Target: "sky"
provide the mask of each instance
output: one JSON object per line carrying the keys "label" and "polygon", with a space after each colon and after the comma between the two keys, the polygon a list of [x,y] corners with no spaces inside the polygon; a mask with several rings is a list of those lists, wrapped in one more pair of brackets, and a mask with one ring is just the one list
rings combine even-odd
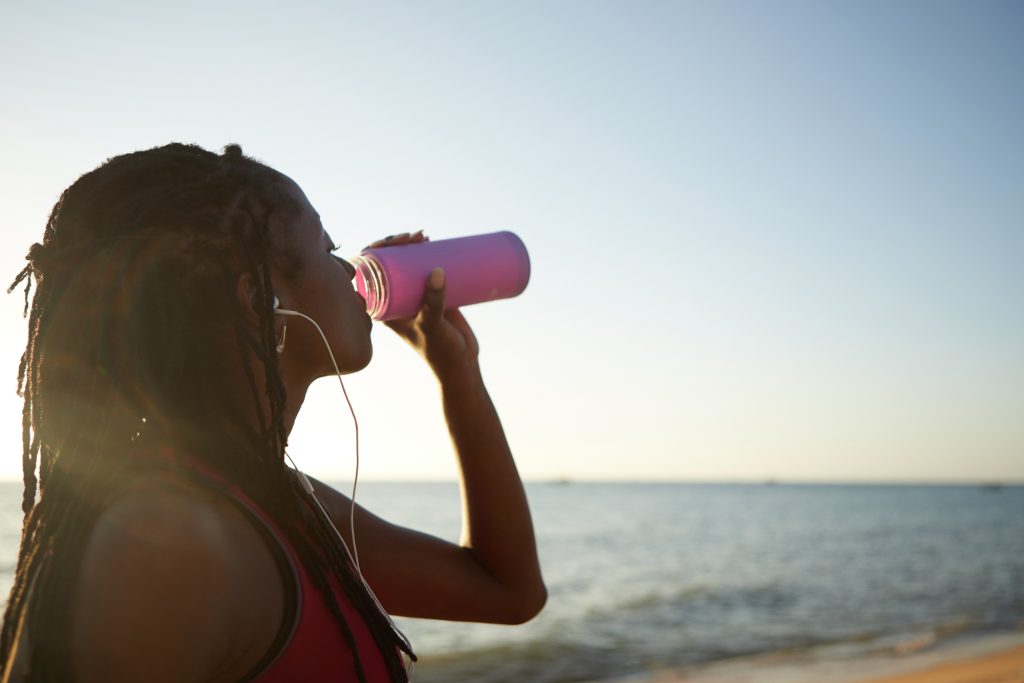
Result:
{"label": "sky", "polygon": [[[62,189],[110,156],[179,140],[217,149],[231,142],[299,182],[344,253],[353,254],[380,236],[423,228],[433,240],[510,228],[522,237],[531,255],[532,281],[519,298],[464,309],[480,341],[483,371],[522,474],[529,479],[752,481],[1024,481],[1024,33],[1024,4],[1017,2],[820,2],[394,1],[87,3],[8,0],[0,6],[0,270],[13,279]],[[372,365],[345,380],[361,425],[361,476],[371,479],[449,479],[457,475],[435,381],[420,358],[383,325],[376,325]],[[332,480],[352,477],[355,434],[336,380],[315,383],[291,436],[289,451],[304,470]],[[19,295],[0,297],[0,370],[9,376],[0,411],[0,478],[20,477],[20,402],[13,389],[25,336]]]}

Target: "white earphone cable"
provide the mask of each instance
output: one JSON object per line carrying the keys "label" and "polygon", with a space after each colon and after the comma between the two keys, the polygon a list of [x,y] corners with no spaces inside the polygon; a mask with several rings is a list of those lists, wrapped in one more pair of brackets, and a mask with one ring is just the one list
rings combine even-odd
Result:
{"label": "white earphone cable", "polygon": [[[350,531],[352,541],[351,558],[357,570],[361,574],[355,528],[355,505],[360,466],[359,425],[355,412],[342,379],[339,367],[325,335],[319,325],[311,318],[300,312],[278,308],[274,312],[279,315],[299,317],[311,323],[315,328],[323,341],[335,371],[345,399],[353,420],[355,436],[355,465],[349,515]],[[324,514],[330,517],[312,491],[312,486],[301,472],[289,455],[287,456],[294,469],[305,479],[304,485],[309,483],[309,491]],[[349,549],[342,538],[344,548]]]}
{"label": "white earphone cable", "polygon": [[[320,502],[309,479],[296,465],[289,453],[285,453],[303,487],[309,494],[336,535],[355,567],[357,575],[371,598],[379,610],[385,617],[391,627],[409,651],[412,651],[408,640],[379,601],[362,574],[358,554],[355,527],[355,510],[360,461],[359,444],[359,426],[355,412],[342,379],[340,370],[325,334],[317,323],[310,317],[297,311],[280,308],[275,296],[274,313],[278,315],[298,317],[310,322],[320,335],[330,358],[354,423],[355,433],[355,471],[353,481],[349,518],[352,546],[351,551],[344,538],[333,524],[330,515]],[[413,660],[405,659],[407,678],[411,681],[414,668]]]}

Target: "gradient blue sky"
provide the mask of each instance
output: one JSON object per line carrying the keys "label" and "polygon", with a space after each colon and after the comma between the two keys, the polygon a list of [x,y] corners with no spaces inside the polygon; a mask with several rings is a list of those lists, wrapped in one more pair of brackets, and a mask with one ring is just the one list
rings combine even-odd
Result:
{"label": "gradient blue sky", "polygon": [[[524,475],[531,478],[866,480],[1024,480],[1024,36],[1024,4],[1017,2],[350,2],[5,3],[0,11],[0,271],[14,277],[61,189],[109,156],[178,139],[217,148],[230,141],[296,179],[349,253],[382,235],[423,227],[434,239],[501,229],[515,229],[532,252],[533,280],[521,298],[466,309],[481,341],[484,371]],[[455,473],[433,381],[416,356],[378,325],[373,365],[347,381],[362,425],[364,475],[375,478],[448,478]],[[345,477],[352,470],[352,431],[337,384],[317,383],[291,440],[298,463],[320,476]],[[0,303],[0,368],[8,367],[10,395],[0,396],[0,476],[18,475],[19,405],[12,388],[25,330],[16,296]]]}

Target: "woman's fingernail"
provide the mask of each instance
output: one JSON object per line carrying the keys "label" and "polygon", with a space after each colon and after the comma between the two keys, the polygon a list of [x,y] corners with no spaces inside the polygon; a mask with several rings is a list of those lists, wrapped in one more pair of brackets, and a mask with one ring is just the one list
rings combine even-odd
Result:
{"label": "woman's fingernail", "polygon": [[432,289],[439,290],[444,286],[445,276],[442,268],[436,268],[430,273],[429,282]]}

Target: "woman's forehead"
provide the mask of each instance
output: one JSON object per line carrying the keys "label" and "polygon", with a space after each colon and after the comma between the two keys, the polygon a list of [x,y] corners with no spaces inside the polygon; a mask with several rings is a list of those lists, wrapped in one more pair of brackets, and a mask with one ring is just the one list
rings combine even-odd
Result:
{"label": "woman's forehead", "polygon": [[332,236],[323,225],[321,217],[298,184],[285,176],[288,182],[288,188],[291,195],[296,201],[299,214],[296,218],[296,225],[299,233],[296,237],[305,241],[311,241],[318,246],[322,245],[334,247],[336,243]]}
{"label": "woman's forehead", "polygon": [[316,238],[322,238],[323,227],[319,215],[301,188],[292,180],[282,174],[281,179],[285,192],[292,201],[296,210],[296,215],[290,217],[289,223],[302,232],[305,239]]}

